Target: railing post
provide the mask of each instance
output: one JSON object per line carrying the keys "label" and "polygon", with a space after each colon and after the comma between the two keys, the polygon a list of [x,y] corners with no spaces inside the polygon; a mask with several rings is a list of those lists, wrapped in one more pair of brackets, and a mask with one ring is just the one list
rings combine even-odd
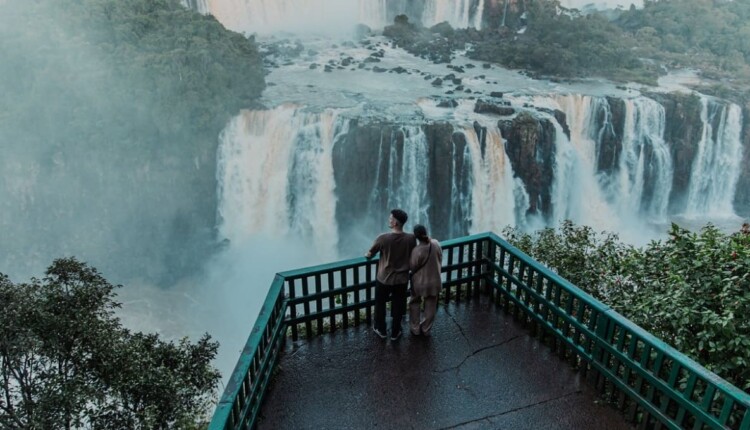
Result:
{"label": "railing post", "polygon": [[491,292],[490,287],[491,283],[488,281],[488,277],[492,275],[494,271],[491,263],[493,260],[495,253],[495,244],[490,238],[486,238],[481,243],[481,258],[483,262],[481,268],[481,279],[480,284],[481,290],[484,294],[488,294]]}
{"label": "railing post", "polygon": [[600,371],[595,368],[594,363],[598,363],[602,368],[606,368],[606,364],[604,362],[605,353],[600,343],[607,341],[607,336],[609,328],[610,319],[605,311],[600,311],[597,316],[595,331],[597,337],[594,341],[592,356],[592,370],[591,374],[595,379],[593,382],[598,389],[603,389],[602,379],[604,376]]}

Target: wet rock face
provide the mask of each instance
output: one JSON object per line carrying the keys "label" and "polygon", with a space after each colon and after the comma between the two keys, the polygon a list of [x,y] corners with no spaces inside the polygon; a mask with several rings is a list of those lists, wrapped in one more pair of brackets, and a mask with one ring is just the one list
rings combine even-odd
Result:
{"label": "wet rock face", "polygon": [[[621,99],[611,97],[607,97],[607,101],[610,109],[611,116],[609,120],[611,126],[602,129],[599,151],[597,155],[597,172],[612,175],[618,168],[622,151],[622,138],[624,130],[625,108],[625,102]],[[597,124],[604,124],[606,120],[606,111],[597,112]]]}
{"label": "wet rock face", "polygon": [[517,30],[525,24],[521,17],[525,9],[525,2],[521,0],[486,0],[483,16],[483,25],[493,29],[503,24],[511,30]]}
{"label": "wet rock face", "polygon": [[685,208],[687,193],[690,181],[692,165],[695,158],[703,127],[700,117],[701,109],[700,100],[698,96],[675,93],[668,94],[652,94],[646,95],[664,105],[666,126],[665,131],[665,140],[669,146],[673,162],[674,172],[672,191],[670,196],[669,213],[682,213]]}
{"label": "wet rock face", "polygon": [[743,148],[743,159],[740,176],[737,184],[734,203],[734,207],[737,214],[745,218],[750,217],[750,100],[742,106],[743,126],[741,136]]}
{"label": "wet rock face", "polygon": [[[404,149],[404,133],[401,125],[385,122],[363,122],[355,119],[350,122],[348,134],[335,143],[333,150],[333,165],[337,199],[336,219],[344,246],[345,238],[365,232],[384,230],[386,216],[392,208],[388,206],[390,188],[392,184],[400,183]],[[430,222],[431,236],[443,239],[467,234],[470,214],[462,212],[462,207],[470,207],[470,189],[469,160],[464,159],[466,141],[461,133],[455,133],[452,124],[438,122],[421,125],[427,141],[428,177],[424,185],[427,189],[427,198],[430,204],[427,211]],[[455,189],[465,201],[464,205],[455,204],[451,200],[455,180]],[[407,228],[417,223],[424,220],[411,219]]]}
{"label": "wet rock face", "polygon": [[554,179],[555,133],[555,128],[549,120],[537,118],[526,112],[522,112],[512,120],[501,120],[498,125],[506,142],[506,151],[516,176],[521,178],[529,195],[530,204],[527,213],[536,213],[548,217],[552,215],[551,194],[552,183]]}
{"label": "wet rock face", "polygon": [[494,103],[490,103],[480,100],[478,100],[475,104],[474,112],[478,113],[487,114],[492,114],[502,116],[509,116],[515,114],[515,109],[505,104],[501,105]]}

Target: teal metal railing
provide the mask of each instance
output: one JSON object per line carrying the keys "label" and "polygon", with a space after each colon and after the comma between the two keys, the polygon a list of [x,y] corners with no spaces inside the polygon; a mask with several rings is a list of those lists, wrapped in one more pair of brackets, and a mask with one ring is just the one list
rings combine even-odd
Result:
{"label": "teal metal railing", "polygon": [[[586,376],[615,405],[624,411],[629,419],[643,428],[737,429],[750,430],[750,396],[707,370],[543,266],[493,233],[486,233],[443,242],[444,302],[459,301],[487,293],[501,307],[529,326],[532,331]],[[296,340],[301,336],[309,337],[371,321],[377,260],[361,258],[281,273],[276,276],[255,325],[216,410],[209,428],[215,430],[253,428],[272,372],[287,334]]]}

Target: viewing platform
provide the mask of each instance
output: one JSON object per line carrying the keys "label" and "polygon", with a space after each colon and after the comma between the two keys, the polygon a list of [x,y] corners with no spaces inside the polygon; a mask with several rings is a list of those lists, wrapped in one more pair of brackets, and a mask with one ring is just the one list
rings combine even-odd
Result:
{"label": "viewing platform", "polygon": [[274,429],[362,428],[437,429],[557,429],[702,428],[750,430],[750,396],[681,354],[490,232],[443,242],[444,287],[432,337],[411,336],[404,321],[405,335],[394,341],[374,336],[371,325],[377,260],[355,259],[278,274],[212,419],[210,430],[243,428]]}

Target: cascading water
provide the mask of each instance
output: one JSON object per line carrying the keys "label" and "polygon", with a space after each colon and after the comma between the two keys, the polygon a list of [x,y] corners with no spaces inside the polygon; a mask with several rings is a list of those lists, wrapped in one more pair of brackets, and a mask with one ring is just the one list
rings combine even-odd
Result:
{"label": "cascading water", "polygon": [[426,0],[424,11],[422,15],[422,21],[424,25],[431,26],[446,21],[454,28],[465,28],[472,27],[477,29],[481,29],[484,6],[484,0]]}
{"label": "cascading water", "polygon": [[428,145],[427,138],[420,126],[403,126],[397,132],[403,134],[403,145],[391,144],[389,158],[387,185],[387,208],[407,208],[411,211],[410,218],[419,223],[429,225],[429,218],[428,214],[429,204],[426,185],[429,178],[429,168]]}
{"label": "cascading water", "polygon": [[358,23],[380,28],[386,24],[387,0],[183,0],[190,6],[203,13],[209,13],[214,16],[228,28],[239,32],[268,34],[277,31],[299,32],[347,33]]}
{"label": "cascading water", "polygon": [[[644,215],[649,222],[664,222],[667,217],[667,208],[672,185],[673,169],[669,148],[664,140],[665,122],[664,108],[653,100],[643,97],[624,100],[624,118],[622,130],[615,130],[612,121],[612,112],[607,98],[578,95],[561,95],[554,98],[557,105],[566,115],[576,156],[586,172],[595,175],[598,186],[594,196],[600,196],[608,204],[608,212],[614,212],[624,221],[641,219]],[[571,157],[563,147],[563,153],[558,153],[560,180],[565,180],[567,171],[573,171]],[[601,166],[602,150],[618,153],[612,166]],[[617,140],[617,134],[621,134],[621,148],[603,148],[606,139]],[[572,194],[557,190],[558,206],[576,197]],[[558,207],[558,213],[570,216],[571,210]],[[604,206],[597,204],[600,211]]]}
{"label": "cascading water", "polygon": [[451,141],[451,179],[449,227],[448,233],[450,237],[456,237],[464,235],[467,226],[471,225],[472,213],[472,194],[473,188],[470,184],[472,183],[472,176],[471,150],[468,144],[460,148],[455,141]]}
{"label": "cascading water", "polygon": [[[610,201],[619,196],[619,209],[621,213],[629,213],[635,216],[642,214],[652,221],[663,222],[667,220],[667,210],[673,177],[673,167],[669,148],[664,140],[665,124],[665,112],[663,107],[653,100],[643,97],[625,100],[625,117],[622,144],[622,153],[616,180],[610,183],[615,186],[608,190]],[[647,185],[650,190],[650,196],[644,195],[644,189]]]}
{"label": "cascading water", "polygon": [[[473,126],[465,126],[462,131],[466,139],[471,168],[471,224],[469,230],[472,233],[487,231],[501,231],[506,225],[516,225],[516,195],[520,187],[521,195],[525,195],[522,184],[519,179],[514,179],[513,171],[505,152],[502,138],[496,125],[490,125],[482,129],[482,137]],[[485,150],[480,146],[484,138]]]}
{"label": "cascading water", "polygon": [[[702,96],[701,119],[703,123],[702,135],[692,167],[685,216],[691,218],[706,217],[721,218],[734,216],[733,200],[739,175],[742,156],[742,145],[740,136],[742,127],[742,113],[740,107],[734,104],[721,105]],[[718,115],[718,128],[713,128]]]}
{"label": "cascading water", "polygon": [[231,241],[241,242],[261,233],[284,237],[291,233],[298,239],[314,245],[321,258],[332,259],[337,256],[338,231],[335,219],[336,196],[331,153],[334,144],[347,130],[348,122],[331,109],[321,113],[306,113],[294,106],[284,105],[268,111],[245,111],[233,119],[222,134],[218,155],[218,169],[220,233]]}
{"label": "cascading water", "polygon": [[394,16],[400,14],[421,14],[416,16],[427,27],[446,21],[455,28],[481,28],[485,4],[485,0],[425,0],[423,7],[394,0],[182,0],[182,4],[203,13],[213,15],[228,28],[239,32],[267,34],[278,31],[284,31],[297,33],[314,32],[343,34],[349,32],[355,24],[360,23],[379,30],[391,23]]}
{"label": "cascading water", "polygon": [[[600,125],[595,122],[597,107],[601,106],[602,100],[588,96],[576,95],[560,95],[551,101],[553,106],[557,106],[565,113],[570,132],[569,140],[562,126],[554,115],[544,114],[553,124],[555,129],[556,149],[554,181],[552,188],[553,210],[553,226],[562,221],[568,218],[574,222],[612,230],[621,226],[621,220],[606,199],[596,173],[596,163],[597,157],[596,138],[607,124]],[[535,98],[548,106],[551,102],[543,98]]]}

